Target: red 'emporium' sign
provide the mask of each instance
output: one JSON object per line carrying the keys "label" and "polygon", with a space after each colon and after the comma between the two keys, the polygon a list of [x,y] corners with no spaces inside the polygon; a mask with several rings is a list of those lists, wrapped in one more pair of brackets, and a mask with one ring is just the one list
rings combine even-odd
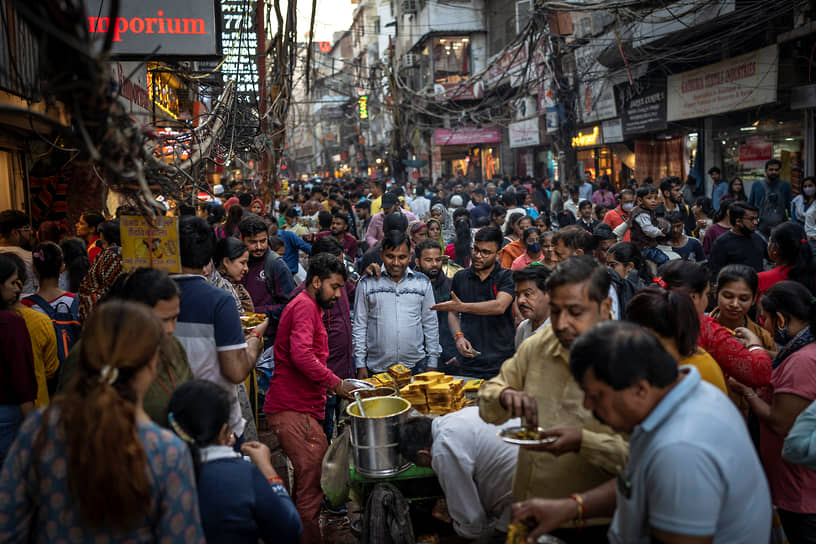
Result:
{"label": "red 'emporium' sign", "polygon": [[220,4],[215,0],[195,2],[169,2],[165,0],[140,0],[136,2],[121,2],[119,11],[115,14],[110,13],[110,3],[103,0],[86,0],[86,16],[88,32],[100,45],[108,33],[112,33],[112,54],[116,57],[176,56],[193,57],[217,57],[220,53]]}

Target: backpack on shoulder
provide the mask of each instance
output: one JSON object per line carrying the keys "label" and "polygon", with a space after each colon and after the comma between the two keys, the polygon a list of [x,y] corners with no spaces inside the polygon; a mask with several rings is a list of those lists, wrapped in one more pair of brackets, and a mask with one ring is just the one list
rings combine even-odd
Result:
{"label": "backpack on shoulder", "polygon": [[78,306],[79,298],[75,297],[73,302],[70,307],[65,302],[61,302],[54,308],[44,299],[38,295],[31,295],[26,298],[41,308],[52,321],[56,332],[57,342],[57,353],[61,365],[64,362],[70,351],[79,339],[81,332],[81,325],[78,319]]}
{"label": "backpack on shoulder", "polygon": [[763,234],[768,235],[771,228],[787,220],[787,215],[782,196],[779,192],[778,188],[781,182],[777,182],[776,188],[771,188],[765,179],[761,181],[764,192],[764,196],[760,205],[758,212],[760,222],[759,229]]}

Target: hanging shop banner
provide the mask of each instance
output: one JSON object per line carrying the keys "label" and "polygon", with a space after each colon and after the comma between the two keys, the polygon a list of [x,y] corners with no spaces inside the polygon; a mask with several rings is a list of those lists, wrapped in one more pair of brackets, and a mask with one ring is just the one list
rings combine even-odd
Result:
{"label": "hanging shop banner", "polygon": [[453,129],[436,129],[434,132],[434,145],[438,146],[459,145],[468,145],[486,143],[497,143],[502,141],[501,128],[497,126],[480,128],[474,127],[465,127]]}
{"label": "hanging shop banner", "polygon": [[474,82],[450,83],[438,83],[434,84],[434,97],[435,101],[440,102],[450,100],[456,101],[480,99],[484,96],[484,84],[480,81]]}
{"label": "hanging shop banner", "polygon": [[141,216],[122,216],[120,220],[121,254],[123,265],[128,271],[140,267],[154,268],[169,273],[181,273],[181,264],[179,251],[178,217],[156,217],[150,222]]}
{"label": "hanging shop banner", "polygon": [[546,134],[552,134],[557,133],[559,128],[559,108],[555,107],[546,107]]}
{"label": "hanging shop banner", "polygon": [[694,70],[667,77],[667,98],[668,102],[667,117],[669,121],[682,120],[749,108],[777,101],[778,49],[777,44]]}
{"label": "hanging shop banner", "polygon": [[537,116],[533,118],[511,123],[508,128],[509,132],[509,144],[510,148],[516,148],[540,145],[540,140],[539,121]]}
{"label": "hanging shop banner", "polygon": [[622,129],[621,118],[610,120],[602,122],[602,128],[603,140],[606,144],[623,142],[624,140]]}
{"label": "hanging shop banner", "polygon": [[624,135],[631,135],[661,131],[667,129],[666,96],[666,90],[665,85],[650,87],[640,91],[636,88],[626,85],[619,87],[619,100],[621,104],[621,114],[622,130]]}
{"label": "hanging shop banner", "polygon": [[112,33],[111,54],[115,57],[150,57],[155,59],[163,57],[214,58],[221,55],[221,12],[219,1],[183,2],[169,2],[165,0],[145,0],[120,2],[118,12],[112,19],[110,12],[112,2],[104,0],[85,0],[86,28],[100,49],[107,33]]}
{"label": "hanging shop banner", "polygon": [[773,158],[773,144],[761,136],[748,138],[745,144],[739,146],[739,162],[746,168],[759,168],[764,167],[765,162]]}

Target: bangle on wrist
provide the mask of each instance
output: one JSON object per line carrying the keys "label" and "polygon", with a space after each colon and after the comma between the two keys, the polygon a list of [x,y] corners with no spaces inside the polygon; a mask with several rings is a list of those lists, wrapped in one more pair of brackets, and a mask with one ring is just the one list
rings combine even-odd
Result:
{"label": "bangle on wrist", "polygon": [[461,332],[458,332],[453,335],[454,339],[455,340],[456,340],[460,337],[464,337],[464,333],[460,331]]}
{"label": "bangle on wrist", "polygon": [[275,483],[283,485],[283,481],[280,477],[276,476],[277,477],[268,478],[268,482],[271,484],[275,484]]}
{"label": "bangle on wrist", "polygon": [[749,350],[750,351],[754,351],[758,349],[764,349],[763,346],[761,346],[757,344],[752,344],[747,346]]}
{"label": "bangle on wrist", "polygon": [[262,340],[262,337],[253,329],[249,331],[251,337],[252,336],[253,336],[259,340]]}
{"label": "bangle on wrist", "polygon": [[572,494],[568,497],[573,500],[577,503],[577,516],[575,519],[576,527],[580,530],[584,527],[585,523],[584,518],[584,502],[583,497],[579,494]]}

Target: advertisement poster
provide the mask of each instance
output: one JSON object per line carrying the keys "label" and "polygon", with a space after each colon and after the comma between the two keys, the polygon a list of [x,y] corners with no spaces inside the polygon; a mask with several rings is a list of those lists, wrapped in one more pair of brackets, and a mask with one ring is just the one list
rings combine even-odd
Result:
{"label": "advertisement poster", "polygon": [[169,273],[181,273],[181,268],[179,242],[178,217],[157,217],[152,219],[152,224],[145,218],[138,216],[122,216],[120,220],[120,228],[123,266],[127,271],[140,267],[154,268]]}

